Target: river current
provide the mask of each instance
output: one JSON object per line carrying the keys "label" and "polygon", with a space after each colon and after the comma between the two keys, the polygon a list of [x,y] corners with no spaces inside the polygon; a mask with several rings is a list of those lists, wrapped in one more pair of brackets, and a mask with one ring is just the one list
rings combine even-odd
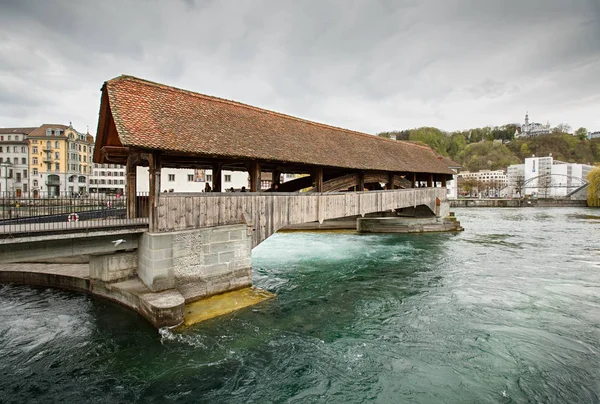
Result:
{"label": "river current", "polygon": [[304,403],[319,402],[342,403],[600,403],[600,210],[569,208],[501,209],[455,209],[465,231],[458,234],[365,235],[351,233],[278,233],[253,250],[254,284],[277,294],[274,300],[176,332],[154,329],[136,314],[113,303],[85,295],[56,290],[0,284],[0,403],[100,402],[264,403],[275,402]]}

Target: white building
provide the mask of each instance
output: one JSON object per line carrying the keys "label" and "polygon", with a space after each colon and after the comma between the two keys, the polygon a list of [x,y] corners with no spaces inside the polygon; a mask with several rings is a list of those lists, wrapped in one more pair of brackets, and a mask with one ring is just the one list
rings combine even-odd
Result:
{"label": "white building", "polygon": [[504,196],[503,191],[506,187],[508,183],[507,176],[504,170],[481,170],[477,172],[472,172],[466,171],[456,174],[457,181],[469,179],[473,179],[479,182],[478,190],[477,194],[487,197]]}
{"label": "white building", "polygon": [[522,189],[522,196],[530,196],[544,198],[564,197],[581,186],[586,180],[587,175],[593,166],[575,163],[568,163],[554,160],[551,155],[543,157],[534,157],[526,158],[524,164],[512,165],[508,167],[509,179],[509,185],[508,189],[512,196],[521,196],[518,191]]}
{"label": "white building", "polygon": [[126,182],[126,169],[124,165],[110,164],[99,164],[93,163],[92,172],[90,179],[90,184],[89,188],[91,193],[118,194],[124,194]]}
{"label": "white building", "polygon": [[515,138],[520,138],[536,136],[541,135],[549,134],[553,131],[548,124],[544,124],[533,122],[530,123],[528,113],[526,113],[525,117],[525,121],[521,128],[521,132],[517,131],[515,134]]}
{"label": "white building", "polygon": [[458,198],[458,185],[457,176],[459,172],[463,167],[459,164],[447,157],[442,157],[442,162],[450,169],[454,172],[452,179],[446,182],[447,194],[447,198],[454,199]]}
{"label": "white building", "polygon": [[37,128],[0,128],[0,193],[8,191],[19,197],[27,195],[31,188],[30,183],[29,160],[29,144],[27,135]]}
{"label": "white building", "polygon": [[591,140],[592,139],[596,139],[600,138],[600,131],[597,131],[593,132],[589,132],[587,137]]}
{"label": "white building", "polygon": [[525,168],[525,164],[517,164],[507,167],[507,187],[505,191],[506,196],[515,197],[520,197],[524,195],[523,192],[524,176]]}

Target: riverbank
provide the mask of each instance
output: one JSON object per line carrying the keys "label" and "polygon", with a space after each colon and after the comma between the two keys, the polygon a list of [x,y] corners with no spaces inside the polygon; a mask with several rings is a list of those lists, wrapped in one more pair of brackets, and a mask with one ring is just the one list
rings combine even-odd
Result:
{"label": "riverbank", "polygon": [[587,202],[584,200],[556,199],[510,199],[491,198],[487,199],[458,199],[450,200],[450,208],[463,207],[480,207],[484,208],[495,207],[587,207]]}

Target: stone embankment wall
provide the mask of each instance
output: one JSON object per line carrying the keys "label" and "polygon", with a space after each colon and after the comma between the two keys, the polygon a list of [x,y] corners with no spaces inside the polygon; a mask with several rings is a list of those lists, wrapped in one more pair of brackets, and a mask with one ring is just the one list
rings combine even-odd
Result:
{"label": "stone embankment wall", "polygon": [[450,207],[454,208],[457,207],[586,207],[587,205],[586,201],[566,199],[533,199],[529,200],[519,199],[459,199],[455,200],[450,200]]}

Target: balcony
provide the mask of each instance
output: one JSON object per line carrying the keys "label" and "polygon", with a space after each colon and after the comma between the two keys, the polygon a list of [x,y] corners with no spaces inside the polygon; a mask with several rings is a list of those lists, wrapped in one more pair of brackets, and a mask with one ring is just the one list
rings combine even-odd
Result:
{"label": "balcony", "polygon": [[48,186],[53,186],[60,185],[60,180],[59,178],[55,178],[49,177],[48,179],[47,177],[46,184]]}

